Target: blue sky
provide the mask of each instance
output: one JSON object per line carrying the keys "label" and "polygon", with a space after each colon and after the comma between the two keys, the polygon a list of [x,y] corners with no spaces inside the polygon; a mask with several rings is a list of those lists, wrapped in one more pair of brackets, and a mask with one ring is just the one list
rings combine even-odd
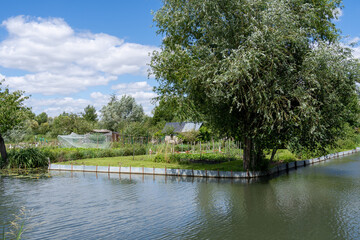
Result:
{"label": "blue sky", "polygon": [[[161,43],[161,36],[156,36],[156,29],[153,25],[151,11],[155,11],[161,7],[161,0],[144,0],[124,1],[106,0],[102,1],[94,0],[30,0],[2,0],[0,15],[0,78],[5,78],[8,85],[14,90],[21,89],[31,96],[27,103],[37,115],[45,110],[50,116],[55,116],[64,111],[78,113],[82,111],[88,104],[93,105],[99,110],[107,103],[110,94],[116,94],[120,96],[124,94],[132,95],[143,106],[146,113],[150,115],[154,106],[150,103],[150,99],[156,96],[151,87],[156,86],[156,80],[147,77],[147,64],[149,60],[148,53],[158,49]],[[341,12],[340,17],[336,24],[342,30],[342,34],[350,37],[345,41],[359,40],[360,34],[360,0],[343,0],[345,8]],[[360,49],[357,45],[354,49],[354,55],[360,58]]]}

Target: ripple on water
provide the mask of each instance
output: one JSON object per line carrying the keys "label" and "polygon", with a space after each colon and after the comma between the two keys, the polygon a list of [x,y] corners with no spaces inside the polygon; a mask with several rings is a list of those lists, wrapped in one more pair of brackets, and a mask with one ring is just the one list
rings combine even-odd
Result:
{"label": "ripple on water", "polygon": [[[53,178],[43,180],[0,178],[0,220],[8,220],[10,215],[22,206],[33,210],[33,217],[29,225],[35,226],[23,236],[32,239],[234,239],[238,238],[255,239],[359,239],[360,186],[359,157],[330,162],[317,166],[304,168],[276,178],[253,183],[227,180],[154,176],[84,173],[52,172]],[[43,225],[35,225],[42,221]]]}

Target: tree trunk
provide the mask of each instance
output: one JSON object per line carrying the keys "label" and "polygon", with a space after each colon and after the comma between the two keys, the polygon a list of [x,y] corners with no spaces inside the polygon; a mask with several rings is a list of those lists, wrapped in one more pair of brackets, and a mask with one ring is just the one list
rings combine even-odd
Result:
{"label": "tree trunk", "polygon": [[1,133],[0,136],[0,152],[2,160],[2,165],[0,162],[0,167],[6,166],[7,164],[7,155],[5,143],[3,138],[2,137]]}
{"label": "tree trunk", "polygon": [[243,167],[245,171],[248,170],[255,170],[261,160],[262,156],[262,149],[261,149],[257,146],[255,146],[253,138],[245,137],[244,142],[243,162]]}
{"label": "tree trunk", "polygon": [[277,148],[274,148],[272,151],[271,158],[270,159],[270,163],[274,162],[273,161],[273,159],[277,151]]}
{"label": "tree trunk", "polygon": [[247,170],[251,168],[250,166],[251,162],[251,152],[253,147],[252,144],[252,140],[250,138],[246,137],[245,136],[244,143],[243,160],[243,166],[244,170]]}

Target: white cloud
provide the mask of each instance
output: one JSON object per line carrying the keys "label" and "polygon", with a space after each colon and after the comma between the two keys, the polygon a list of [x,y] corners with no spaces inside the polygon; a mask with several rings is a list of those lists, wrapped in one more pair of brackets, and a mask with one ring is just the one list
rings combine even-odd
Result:
{"label": "white cloud", "polygon": [[346,47],[350,48],[354,57],[360,59],[360,37],[354,37],[350,38],[345,38],[343,46]]}
{"label": "white cloud", "polygon": [[143,82],[137,82],[120,84],[112,86],[113,91],[114,90],[118,90],[118,92],[119,94],[132,93],[140,91],[152,91],[153,88],[145,81],[141,81]]}
{"label": "white cloud", "polygon": [[[32,109],[34,113],[38,114],[42,112],[46,112],[51,117],[57,116],[63,112],[74,113],[79,113],[83,112],[84,108],[89,105],[94,106],[97,110],[99,117],[101,108],[109,102],[111,95],[98,92],[92,92],[89,99],[81,98],[64,97],[47,99],[39,99],[31,98],[26,101],[26,105],[33,108]],[[141,104],[143,108],[145,113],[150,116],[154,105],[151,104],[151,99],[157,96],[154,92],[146,92],[139,90],[141,91],[130,91],[126,94],[131,96],[135,98],[137,104]],[[146,82],[144,90],[150,87]],[[119,94],[116,96],[120,99],[123,94]]]}
{"label": "white cloud", "polygon": [[90,86],[101,85],[106,85],[109,81],[117,79],[115,76],[103,76],[99,74],[88,74],[88,75],[84,72],[80,75],[76,75],[56,74],[48,72],[41,72],[36,74],[27,74],[23,76],[17,77],[6,77],[7,83],[14,88],[23,90],[27,93],[41,93],[45,95],[66,94],[75,93],[85,89]]}
{"label": "white cloud", "polygon": [[46,112],[49,116],[56,116],[60,114],[65,111],[65,112],[72,113],[78,113],[83,112],[84,108],[88,105],[92,105],[94,103],[93,102],[87,99],[75,99],[71,97],[63,97],[65,98],[45,99],[37,99],[31,98],[27,100],[27,105],[31,107],[34,112],[38,113],[42,112]]}
{"label": "white cloud", "polygon": [[353,52],[353,56],[356,58],[360,59],[360,47],[359,46],[357,47],[352,47]]}
{"label": "white cloud", "polygon": [[132,43],[128,43],[121,39],[107,34],[94,34],[89,32],[81,33],[74,31],[63,19],[55,18],[34,18],[18,16],[3,21],[1,25],[7,29],[9,36],[0,43],[0,66],[15,69],[28,71],[30,73],[22,76],[7,76],[8,83],[12,88],[24,90],[28,93],[57,94],[68,94],[83,90],[90,86],[105,85],[116,79],[118,75],[127,74],[133,74],[146,75],[149,53],[156,49],[156,47]]}
{"label": "white cloud", "polygon": [[94,92],[90,94],[90,96],[92,99],[93,104],[96,108],[100,110],[104,105],[108,104],[108,103],[110,100],[110,95],[103,94],[99,92]]}

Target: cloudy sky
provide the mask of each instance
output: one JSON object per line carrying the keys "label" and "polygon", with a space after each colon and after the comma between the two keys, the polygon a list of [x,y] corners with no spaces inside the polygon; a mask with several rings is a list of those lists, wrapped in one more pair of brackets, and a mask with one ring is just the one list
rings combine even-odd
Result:
{"label": "cloudy sky", "polygon": [[[158,49],[161,43],[161,36],[156,35],[156,29],[153,25],[151,11],[155,11],[161,7],[161,0],[144,0],[126,1],[106,0],[102,1],[90,0],[50,0],[1,0],[0,23],[0,79],[6,79],[6,83],[13,90],[24,90],[26,94],[31,96],[27,103],[37,115],[45,110],[50,116],[55,116],[64,111],[69,112],[79,113],[88,105],[93,105],[99,110],[108,102],[110,94],[115,94],[119,96],[126,94],[133,96],[143,107],[145,112],[150,116],[153,106],[149,100],[157,95],[151,91],[156,82],[153,78],[148,78],[147,73],[150,52]],[[341,30],[343,35],[348,37],[346,41],[351,42],[360,40],[360,0],[344,0],[345,8],[339,12],[339,20],[335,22]],[[358,44],[354,49],[354,55],[360,58],[360,48]]]}

